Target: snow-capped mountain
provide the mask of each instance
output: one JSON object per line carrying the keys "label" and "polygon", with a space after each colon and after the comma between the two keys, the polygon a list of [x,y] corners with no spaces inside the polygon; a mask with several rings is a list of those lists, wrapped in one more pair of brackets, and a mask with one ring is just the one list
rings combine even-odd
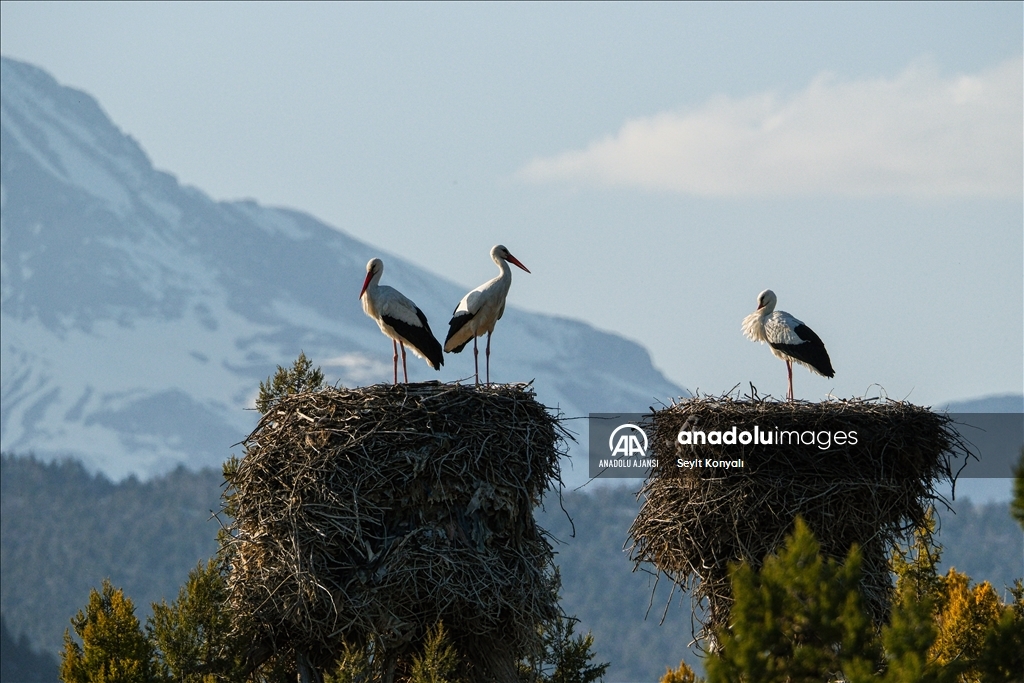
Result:
{"label": "snow-capped mountain", "polygon": [[[391,344],[362,312],[357,296],[368,259],[378,255],[386,261],[385,282],[413,296],[442,336],[448,316],[465,289],[297,211],[263,207],[253,202],[218,202],[153,167],[138,143],[117,129],[90,95],[61,85],[39,68],[6,58],[2,60],[2,218],[2,300],[0,330],[2,349],[2,450],[46,456],[73,455],[117,478],[131,472],[144,476],[181,464],[218,465],[256,422],[251,406],[260,381],[304,351],[330,378],[351,386],[391,379]],[[656,371],[647,352],[637,344],[573,320],[527,313],[510,306],[494,339],[493,380],[534,381],[540,400],[572,417],[600,411],[637,410],[686,392]],[[446,369],[438,375],[410,355],[410,380],[452,380],[472,374],[472,355],[446,356]],[[569,480],[585,478],[585,461],[580,460]]]}

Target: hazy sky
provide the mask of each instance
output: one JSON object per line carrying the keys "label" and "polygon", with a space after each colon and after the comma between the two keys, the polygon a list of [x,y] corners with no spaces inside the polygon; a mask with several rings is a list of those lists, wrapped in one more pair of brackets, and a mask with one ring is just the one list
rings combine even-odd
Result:
{"label": "hazy sky", "polygon": [[[501,241],[534,272],[516,276],[509,301],[523,308],[581,319],[641,342],[672,381],[714,394],[751,381],[764,393],[785,394],[785,366],[739,332],[761,289],[774,288],[780,306],[812,326],[827,344],[837,375],[830,381],[797,369],[796,396],[807,399],[884,392],[923,404],[1024,389],[1024,95],[1022,91],[1024,12],[1022,3],[632,4],[118,4],[1,3],[0,52],[45,68],[61,82],[94,94],[116,124],[139,141],[158,167],[220,199],[246,198],[305,210],[339,229],[472,288],[495,274],[487,250]],[[338,295],[358,306],[356,281]]]}

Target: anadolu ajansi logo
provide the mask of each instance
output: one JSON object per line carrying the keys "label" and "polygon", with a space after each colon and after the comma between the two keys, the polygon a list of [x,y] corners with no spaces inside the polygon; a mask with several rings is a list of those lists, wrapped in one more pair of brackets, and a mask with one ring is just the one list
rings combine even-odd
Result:
{"label": "anadolu ajansi logo", "polygon": [[[609,437],[609,448],[612,458],[619,457],[627,458],[632,457],[645,458],[648,448],[648,438],[644,430],[635,424],[628,423],[618,426]],[[642,438],[642,446],[639,439]]]}
{"label": "anadolu ajansi logo", "polygon": [[647,476],[650,470],[658,467],[657,457],[651,457],[657,450],[655,442],[650,440],[642,425],[646,424],[644,415],[640,413],[628,414],[617,414],[591,414],[589,445],[590,476],[608,478],[641,478]]}

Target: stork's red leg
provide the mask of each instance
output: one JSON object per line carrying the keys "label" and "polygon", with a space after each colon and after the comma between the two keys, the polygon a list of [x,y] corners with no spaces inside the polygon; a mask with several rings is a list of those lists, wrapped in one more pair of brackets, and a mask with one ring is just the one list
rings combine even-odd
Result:
{"label": "stork's red leg", "polygon": [[792,365],[791,361],[787,360],[786,362],[788,375],[788,392],[787,397],[790,401],[794,400],[793,382],[792,371]]}
{"label": "stork's red leg", "polygon": [[490,348],[491,332],[489,331],[487,335],[486,356],[486,382],[488,386],[490,385],[489,376],[489,362]]}
{"label": "stork's red leg", "polygon": [[407,371],[406,360],[406,352],[404,346],[404,342],[399,342],[401,348],[403,367],[404,380],[407,385],[409,383]]}
{"label": "stork's red leg", "polygon": [[397,342],[393,338],[393,353],[394,375],[394,384],[397,385],[397,371],[398,349]]}
{"label": "stork's red leg", "polygon": [[477,338],[474,336],[474,355],[475,377],[476,385],[479,386],[478,356]]}

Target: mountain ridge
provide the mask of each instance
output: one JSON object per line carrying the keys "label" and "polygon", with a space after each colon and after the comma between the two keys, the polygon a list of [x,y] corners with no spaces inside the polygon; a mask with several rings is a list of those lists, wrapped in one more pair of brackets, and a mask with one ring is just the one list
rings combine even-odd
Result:
{"label": "mountain ridge", "polygon": [[[386,264],[385,282],[408,294],[439,327],[464,293],[464,288],[295,209],[263,207],[252,200],[217,201],[152,166],[141,145],[118,129],[89,94],[61,85],[42,69],[4,57],[3,70],[0,201],[2,234],[2,414],[0,436],[4,451],[33,452],[42,457],[73,455],[116,479],[131,473],[147,477],[185,463],[197,467],[219,465],[256,422],[251,409],[259,382],[304,351],[334,381],[350,386],[391,379],[391,346],[362,311],[357,296],[368,259],[381,256]],[[664,377],[641,345],[574,320],[523,311],[510,304],[493,338],[492,376],[497,381],[533,381],[540,401],[571,416],[610,410],[635,410],[688,393]],[[409,379],[455,381],[471,376],[471,354],[450,355],[442,372],[435,373],[411,358]]]}

